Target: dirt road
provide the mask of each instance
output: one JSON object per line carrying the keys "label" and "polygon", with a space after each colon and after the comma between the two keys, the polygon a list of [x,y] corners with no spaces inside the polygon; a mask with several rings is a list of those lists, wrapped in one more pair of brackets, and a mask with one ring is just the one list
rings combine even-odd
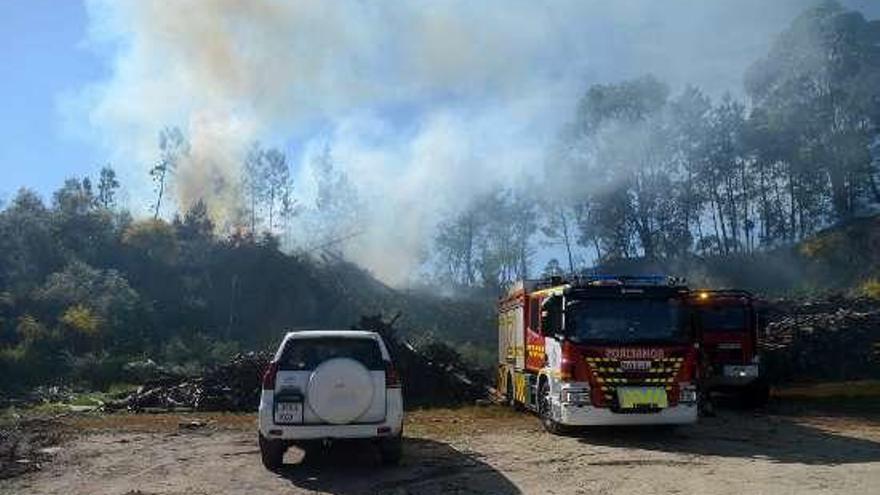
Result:
{"label": "dirt road", "polygon": [[309,459],[293,448],[286,457],[287,467],[279,474],[268,472],[260,465],[251,416],[127,416],[121,415],[74,420],[70,425],[82,434],[62,446],[43,470],[0,482],[0,494],[198,494],[243,493],[250,495],[300,493],[530,493],[627,494],[674,493],[751,494],[876,493],[880,484],[880,422],[875,418],[761,414],[727,411],[696,426],[671,429],[648,428],[592,430],[574,437],[553,437],[541,431],[535,418],[491,407],[414,412],[409,416],[404,461],[398,468],[381,467],[372,449],[342,444],[322,458]]}

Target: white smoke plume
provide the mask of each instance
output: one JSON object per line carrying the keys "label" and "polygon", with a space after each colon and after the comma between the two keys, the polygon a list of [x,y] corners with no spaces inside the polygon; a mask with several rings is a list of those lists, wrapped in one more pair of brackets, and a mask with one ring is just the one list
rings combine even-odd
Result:
{"label": "white smoke plume", "polygon": [[406,282],[417,267],[439,216],[467,205],[472,198],[498,184],[522,183],[544,174],[545,152],[588,85],[652,73],[677,89],[690,82],[713,94],[740,91],[743,69],[766,50],[773,36],[810,3],[801,0],[559,1],[512,0],[477,2],[462,0],[419,2],[336,0],[332,1],[220,0],[89,0],[89,44],[111,61],[109,77],[81,91],[78,104],[94,135],[121,170],[125,182],[138,185],[131,193],[134,208],[150,203],[148,171],[157,158],[156,135],[164,126],[178,125],[191,140],[191,154],[178,165],[172,193],[180,209],[203,197],[219,222],[229,220],[238,204],[240,170],[246,148],[256,140],[288,151],[303,202],[309,202],[309,160],[329,142],[337,163],[355,184],[365,204],[363,234],[346,244],[346,254],[390,283]]}

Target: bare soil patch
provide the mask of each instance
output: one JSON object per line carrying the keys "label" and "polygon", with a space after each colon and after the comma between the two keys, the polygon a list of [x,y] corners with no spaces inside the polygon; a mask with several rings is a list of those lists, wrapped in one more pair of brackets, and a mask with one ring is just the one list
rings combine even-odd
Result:
{"label": "bare soil patch", "polygon": [[493,406],[413,411],[407,418],[404,462],[399,467],[382,467],[375,449],[363,444],[339,444],[323,455],[308,457],[295,448],[288,451],[285,468],[277,474],[264,470],[259,461],[253,414],[115,415],[65,419],[63,423],[81,434],[66,444],[43,469],[0,482],[0,493],[67,494],[201,494],[232,493],[265,494],[334,493],[563,493],[602,494],[658,493],[779,494],[872,493],[880,483],[880,422],[858,416],[830,416],[803,411],[796,415],[725,410],[693,427],[667,428],[593,428],[565,438],[543,433],[535,417]]}
{"label": "bare soil patch", "polygon": [[5,422],[0,425],[0,480],[16,477],[25,473],[41,469],[61,447],[59,445],[71,436],[71,430],[57,421],[35,418],[26,420]]}

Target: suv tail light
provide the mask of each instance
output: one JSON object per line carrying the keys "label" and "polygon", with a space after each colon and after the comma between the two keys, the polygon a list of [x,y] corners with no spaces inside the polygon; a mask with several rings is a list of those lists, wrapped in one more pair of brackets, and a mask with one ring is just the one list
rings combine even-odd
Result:
{"label": "suv tail light", "polygon": [[399,375],[396,369],[393,364],[389,361],[385,361],[385,372],[386,388],[401,388],[401,383]]}
{"label": "suv tail light", "polygon": [[271,361],[266,369],[262,378],[262,390],[274,390],[275,386],[276,379],[276,375],[278,370],[278,363],[274,361]]}

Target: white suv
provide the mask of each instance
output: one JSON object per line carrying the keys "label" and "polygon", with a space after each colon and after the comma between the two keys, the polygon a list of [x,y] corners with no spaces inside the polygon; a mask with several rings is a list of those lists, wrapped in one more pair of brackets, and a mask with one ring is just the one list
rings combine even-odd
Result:
{"label": "white suv", "polygon": [[378,444],[383,462],[391,465],[401,460],[403,404],[400,381],[387,348],[380,336],[376,332],[328,330],[291,332],[286,335],[264,375],[259,410],[259,441],[263,463],[268,469],[275,470],[281,467],[284,453],[291,444],[307,449],[319,448],[328,441],[340,439],[364,439]]}

